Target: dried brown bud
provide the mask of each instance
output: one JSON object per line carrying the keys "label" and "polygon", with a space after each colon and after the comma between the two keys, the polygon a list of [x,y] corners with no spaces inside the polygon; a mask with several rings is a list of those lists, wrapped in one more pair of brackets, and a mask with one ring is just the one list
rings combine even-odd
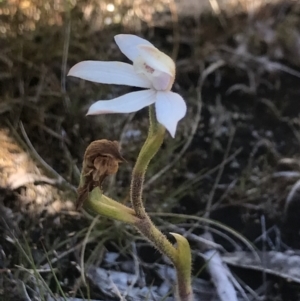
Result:
{"label": "dried brown bud", "polygon": [[97,186],[101,188],[102,183],[107,176],[115,174],[118,170],[119,163],[125,161],[125,160],[120,153],[120,149],[118,141],[110,141],[105,139],[93,141],[88,147],[85,152],[84,157],[82,175],[84,179],[84,184],[78,187],[78,198],[76,206],[77,209],[81,207],[83,203],[87,198],[89,192],[93,190]]}

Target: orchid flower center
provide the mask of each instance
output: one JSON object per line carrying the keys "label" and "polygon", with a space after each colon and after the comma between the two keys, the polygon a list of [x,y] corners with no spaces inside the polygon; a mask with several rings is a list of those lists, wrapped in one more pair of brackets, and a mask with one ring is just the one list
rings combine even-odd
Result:
{"label": "orchid flower center", "polygon": [[175,65],[172,59],[168,56],[156,48],[152,46],[146,45],[139,46],[140,54],[134,61],[133,64],[136,73],[140,74],[148,79],[152,84],[154,89],[158,91],[169,91],[174,83],[175,77]]}

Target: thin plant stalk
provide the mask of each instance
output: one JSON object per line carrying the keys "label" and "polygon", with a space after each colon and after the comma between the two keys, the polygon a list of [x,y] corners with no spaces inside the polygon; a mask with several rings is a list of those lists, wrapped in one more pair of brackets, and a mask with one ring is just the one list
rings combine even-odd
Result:
{"label": "thin plant stalk", "polygon": [[142,235],[146,237],[159,251],[170,259],[174,265],[177,271],[177,299],[181,301],[193,301],[193,296],[191,284],[191,254],[189,245],[187,240],[179,234],[171,233],[174,237],[177,243],[176,249],[161,231],[154,225],[146,211],[143,203],[142,196],[144,179],[147,168],[151,160],[159,150],[163,142],[165,132],[165,128],[157,122],[153,106],[149,107],[150,125],[148,136],[141,150],[132,173],[131,190],[131,199],[132,205],[138,219],[134,225]]}

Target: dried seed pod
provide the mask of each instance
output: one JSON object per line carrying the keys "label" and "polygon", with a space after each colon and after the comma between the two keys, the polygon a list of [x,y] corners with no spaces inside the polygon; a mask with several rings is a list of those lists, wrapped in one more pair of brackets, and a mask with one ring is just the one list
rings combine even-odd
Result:
{"label": "dried seed pod", "polygon": [[85,152],[84,157],[82,173],[83,181],[77,189],[78,193],[78,198],[76,208],[79,209],[87,198],[89,192],[93,190],[97,186],[101,188],[102,183],[107,176],[115,174],[118,170],[119,163],[127,160],[125,160],[120,153],[120,149],[118,141],[111,141],[104,139],[94,141],[88,146]]}

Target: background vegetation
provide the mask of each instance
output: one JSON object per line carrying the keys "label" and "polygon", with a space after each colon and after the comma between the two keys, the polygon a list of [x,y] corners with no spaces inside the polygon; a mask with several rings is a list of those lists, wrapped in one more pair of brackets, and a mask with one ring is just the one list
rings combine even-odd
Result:
{"label": "background vegetation", "polygon": [[[116,177],[105,182],[105,193],[124,203],[128,203],[130,174],[137,154],[147,134],[148,122],[147,109],[134,114],[85,117],[86,109],[97,99],[109,99],[127,92],[130,88],[95,84],[65,77],[69,68],[81,60],[126,60],[113,42],[113,35],[120,33],[133,33],[146,38],[161,50],[173,57],[177,65],[177,75],[174,90],[182,95],[188,104],[188,115],[180,122],[175,140],[167,136],[161,151],[150,166],[145,185],[145,203],[155,221],[166,233],[172,231],[185,234],[193,248],[195,288],[198,300],[218,300],[201,254],[208,248],[203,229],[210,222],[214,241],[222,251],[222,256],[240,285],[239,298],[243,300],[300,300],[300,272],[298,252],[300,245],[299,194],[300,165],[299,156],[300,130],[299,100],[300,54],[300,5],[295,1],[219,1],[115,0],[107,1],[85,0],[1,0],[0,5],[0,282],[0,300],[69,300],[73,297],[98,300],[171,300],[173,272],[166,261],[131,228],[115,222],[74,210],[73,206],[84,150],[91,141],[103,138],[120,141],[125,160]],[[264,259],[257,266],[249,259],[258,254]]]}

